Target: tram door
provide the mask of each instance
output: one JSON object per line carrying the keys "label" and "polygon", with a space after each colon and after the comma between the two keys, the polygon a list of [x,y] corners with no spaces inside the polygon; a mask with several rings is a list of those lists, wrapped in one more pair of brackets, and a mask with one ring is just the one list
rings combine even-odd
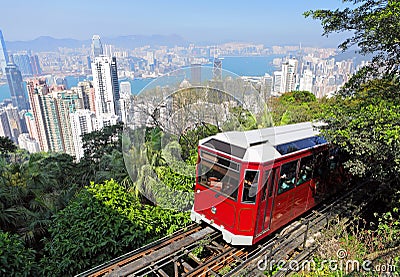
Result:
{"label": "tram door", "polygon": [[257,218],[256,231],[256,235],[260,234],[270,229],[271,217],[272,208],[273,206],[274,184],[276,176],[276,168],[272,169],[264,170],[263,175],[263,185],[260,192],[261,194],[258,207]]}

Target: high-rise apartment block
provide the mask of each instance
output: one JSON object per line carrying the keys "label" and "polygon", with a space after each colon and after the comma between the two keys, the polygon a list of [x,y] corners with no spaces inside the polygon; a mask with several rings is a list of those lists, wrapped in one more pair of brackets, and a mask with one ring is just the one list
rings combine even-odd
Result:
{"label": "high-rise apartment block", "polygon": [[87,109],[92,111],[94,112],[96,111],[95,106],[95,92],[92,83],[89,81],[79,81],[76,87],[72,87],[71,90],[78,94],[78,96],[82,101],[83,109]]}
{"label": "high-rise apartment block", "polygon": [[81,99],[79,98],[77,94],[71,91],[62,91],[58,92],[53,92],[54,101],[56,102],[57,108],[58,119],[60,127],[62,140],[63,144],[63,151],[75,157],[75,148],[74,146],[72,130],[70,122],[70,115],[74,113],[78,109],[82,109],[83,107]]}
{"label": "high-rise apartment block", "polygon": [[114,57],[111,58],[103,56],[99,56],[101,57],[96,57],[92,64],[93,84],[95,91],[95,110],[97,116],[108,114],[120,116],[120,106],[119,102],[120,98],[116,58]]}
{"label": "high-rise apartment block", "polygon": [[298,63],[296,59],[290,59],[290,60],[283,63],[282,66],[282,72],[281,79],[280,92],[282,93],[289,92],[295,90],[296,80],[297,65]]}
{"label": "high-rise apartment block", "polygon": [[96,117],[95,113],[89,110],[85,109],[79,109],[70,114],[70,121],[71,131],[75,152],[75,156],[78,161],[84,154],[83,150],[82,135],[89,133],[97,129]]}
{"label": "high-rise apartment block", "polygon": [[303,73],[302,79],[301,77],[300,80],[300,85],[299,90],[303,91],[307,91],[312,92],[313,90],[313,81],[314,77],[312,71],[308,69],[305,69]]}
{"label": "high-rise apartment block", "polygon": [[17,108],[11,105],[8,105],[4,110],[6,113],[11,134],[11,138],[14,142],[18,143],[18,136],[24,131],[21,122],[21,120],[19,112]]}
{"label": "high-rise apartment block", "polygon": [[26,114],[25,112],[25,120],[28,133],[30,138],[36,141],[38,144],[39,149],[40,149],[39,142],[39,137],[38,130],[36,124],[35,119],[32,113],[31,112],[27,112]]}
{"label": "high-rise apartment block", "polygon": [[[34,118],[40,149],[43,151],[66,152],[74,156],[75,152],[73,147],[73,143],[69,118],[70,113],[72,113],[78,108],[82,108],[77,94],[71,92],[59,91],[53,91],[49,88],[44,80],[34,80],[28,82],[28,88],[33,117]],[[29,123],[27,123],[29,129]]]}

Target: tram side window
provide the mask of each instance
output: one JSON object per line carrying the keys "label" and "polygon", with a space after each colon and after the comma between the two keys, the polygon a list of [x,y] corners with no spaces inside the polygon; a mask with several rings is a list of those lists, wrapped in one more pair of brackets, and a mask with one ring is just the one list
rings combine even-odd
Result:
{"label": "tram side window", "polygon": [[278,186],[278,195],[287,191],[293,188],[294,188],[296,180],[296,174],[297,166],[298,160],[291,162],[285,164],[281,166],[280,178]]}
{"label": "tram side window", "polygon": [[255,203],[258,187],[258,183],[259,171],[250,170],[246,170],[244,184],[243,188],[242,201],[244,203]]}
{"label": "tram side window", "polygon": [[301,159],[300,163],[299,174],[298,178],[297,185],[300,185],[308,181],[312,178],[313,170],[313,156],[309,156]]}
{"label": "tram side window", "polygon": [[315,155],[314,160],[314,166],[315,164],[314,171],[314,177],[318,177],[322,178],[326,177],[329,173],[329,167],[327,163],[328,156],[328,152],[326,150]]}

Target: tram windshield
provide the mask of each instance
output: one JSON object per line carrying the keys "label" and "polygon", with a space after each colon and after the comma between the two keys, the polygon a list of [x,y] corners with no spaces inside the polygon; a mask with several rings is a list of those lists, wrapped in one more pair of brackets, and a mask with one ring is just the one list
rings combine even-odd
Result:
{"label": "tram windshield", "polygon": [[237,200],[240,175],[240,165],[237,163],[229,159],[225,158],[206,152],[202,151],[201,156],[200,162],[198,165],[198,173],[197,182],[202,185],[211,189],[217,193],[218,195],[222,195],[230,198],[236,201]]}

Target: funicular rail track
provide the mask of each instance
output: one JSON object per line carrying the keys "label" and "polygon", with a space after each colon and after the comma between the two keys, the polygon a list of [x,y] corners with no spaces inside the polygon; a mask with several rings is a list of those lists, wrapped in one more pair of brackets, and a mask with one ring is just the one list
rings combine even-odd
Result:
{"label": "funicular rail track", "polygon": [[[146,245],[131,252],[125,254],[110,261],[95,267],[76,276],[104,276],[110,273],[116,269],[118,269],[132,262],[140,259],[158,250],[162,249],[171,244],[182,239],[190,236],[198,232],[203,228],[197,224],[193,224],[174,233],[169,236],[164,237],[151,243]],[[210,232],[215,233],[213,230]]]}
{"label": "funicular rail track", "polygon": [[[194,224],[170,236],[161,239],[81,274],[78,276],[177,276],[264,276],[266,271],[262,267],[273,266],[277,261],[295,259],[299,262],[307,258],[315,249],[314,237],[320,230],[326,226],[333,217],[344,214],[348,218],[355,216],[368,202],[371,197],[368,193],[364,183],[357,186],[338,198],[315,209],[307,215],[297,220],[279,232],[263,241],[259,245],[244,247],[231,246],[222,240],[220,233],[209,227],[204,227]],[[199,247],[207,248],[209,255],[208,257],[199,258],[192,252]],[[278,272],[276,276],[283,275],[290,271],[286,270]]]}
{"label": "funicular rail track", "polygon": [[[320,235],[320,231],[331,222],[332,219],[339,216],[351,220],[358,215],[373,197],[373,194],[368,191],[368,181],[356,186],[340,197],[335,199],[330,203],[324,204],[319,207],[306,216],[296,221],[287,227],[277,235],[266,242],[259,245],[259,247],[248,254],[248,259],[223,276],[285,276],[294,271],[293,267],[287,266],[291,261],[295,261],[295,265],[300,264],[311,256],[318,246],[315,239]],[[282,269],[272,274],[274,266],[277,267],[279,262]],[[284,265],[282,261],[286,262]]]}

